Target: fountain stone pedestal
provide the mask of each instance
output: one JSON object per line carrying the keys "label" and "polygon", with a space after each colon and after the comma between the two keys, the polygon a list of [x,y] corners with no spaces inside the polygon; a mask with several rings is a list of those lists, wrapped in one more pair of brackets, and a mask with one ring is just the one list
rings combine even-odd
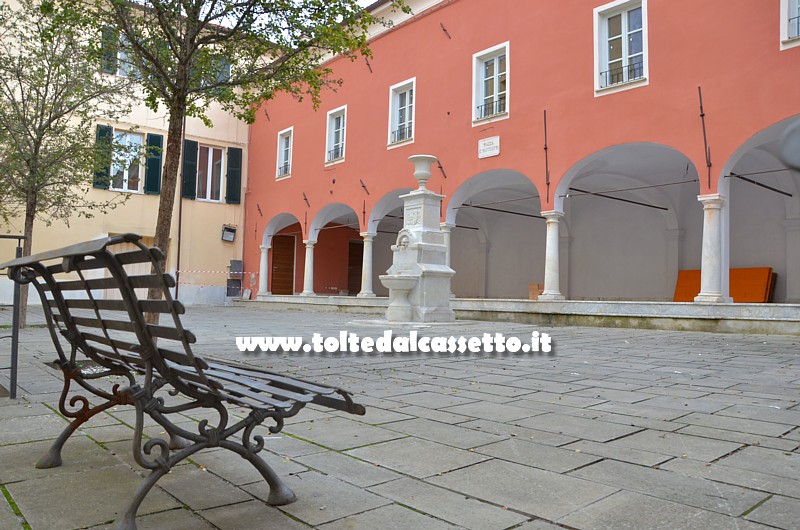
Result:
{"label": "fountain stone pedestal", "polygon": [[415,164],[415,177],[419,183],[419,188],[400,197],[404,202],[404,227],[399,231],[395,245],[391,246],[393,253],[393,263],[385,275],[378,277],[390,293],[390,304],[385,317],[390,321],[447,322],[455,320],[455,315],[450,306],[450,281],[455,272],[447,265],[447,250],[445,236],[440,227],[440,209],[443,196],[426,189],[426,182],[431,175],[430,165],[438,160],[431,155],[415,155],[408,159]]}

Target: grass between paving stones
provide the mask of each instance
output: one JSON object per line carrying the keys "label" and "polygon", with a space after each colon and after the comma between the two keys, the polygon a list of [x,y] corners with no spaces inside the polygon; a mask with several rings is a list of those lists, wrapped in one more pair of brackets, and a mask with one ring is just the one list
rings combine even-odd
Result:
{"label": "grass between paving stones", "polygon": [[5,486],[5,485],[0,484],[0,490],[2,493],[13,512],[20,520],[22,528],[26,530],[31,530],[30,526],[26,520],[18,506]]}
{"label": "grass between paving stones", "polygon": [[753,506],[741,514],[741,517],[745,517],[751,513],[756,509],[772,498],[773,496],[771,493],[769,496],[757,503]]}

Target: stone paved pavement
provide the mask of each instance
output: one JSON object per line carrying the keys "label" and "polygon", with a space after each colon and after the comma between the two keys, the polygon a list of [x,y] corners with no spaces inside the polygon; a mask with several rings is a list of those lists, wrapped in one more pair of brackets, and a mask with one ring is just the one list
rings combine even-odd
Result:
{"label": "stone paved pavement", "polygon": [[[276,509],[265,504],[268,488],[242,458],[219,449],[200,453],[161,480],[140,510],[139,528],[400,529],[630,529],[661,528],[800,528],[800,337],[726,335],[619,329],[566,328],[542,329],[554,337],[555,355],[497,356],[372,356],[246,355],[235,352],[235,335],[337,335],[340,329],[378,338],[386,326],[353,315],[311,314],[235,308],[190,308],[184,322],[200,337],[197,352],[235,358],[352,389],[369,411],[363,418],[310,407],[288,422],[282,434],[266,436],[266,458],[299,496],[296,503]],[[43,363],[55,358],[46,330],[33,328],[22,332],[21,400],[0,400],[0,528],[108,528],[137,486],[140,472],[130,457],[131,408],[119,407],[96,417],[66,444],[63,467],[38,471],[32,465],[66,424],[54,410],[61,384],[57,372]],[[505,323],[459,322],[418,329],[426,335],[478,335],[490,331],[528,338],[533,326]],[[0,366],[8,363],[8,340],[0,342]],[[158,437],[161,428],[151,425],[146,434]],[[187,426],[197,421],[196,415],[185,416]]]}

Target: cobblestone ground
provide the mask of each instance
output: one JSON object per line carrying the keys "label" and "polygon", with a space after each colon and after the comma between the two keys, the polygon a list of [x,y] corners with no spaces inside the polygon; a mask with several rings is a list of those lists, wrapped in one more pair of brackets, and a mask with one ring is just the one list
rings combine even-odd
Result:
{"label": "cobblestone ground", "polygon": [[[368,410],[362,418],[309,406],[275,435],[265,434],[265,458],[297,493],[297,503],[277,508],[266,505],[267,486],[245,460],[220,448],[199,453],[161,480],[140,510],[139,529],[264,528],[273,529],[433,529],[446,528],[543,530],[553,528],[608,529],[683,528],[800,528],[800,337],[739,335],[596,328],[541,328],[511,323],[465,322],[416,328],[421,335],[478,335],[498,332],[528,340],[533,329],[552,334],[555,355],[455,355],[449,356],[240,354],[234,345],[236,335],[338,335],[340,329],[378,338],[388,326],[357,315],[313,314],[245,308],[190,308],[183,322],[198,335],[197,353],[237,359],[352,390]],[[62,467],[39,471],[32,466],[67,423],[56,411],[61,386],[59,373],[45,364],[55,358],[46,328],[27,328],[22,334],[19,400],[0,399],[0,528],[109,528],[139,483],[141,471],[131,457],[132,408],[119,407],[97,416],[67,442]],[[0,365],[8,365],[8,339],[0,341]],[[190,427],[201,417],[193,412],[180,420]],[[145,433],[156,438],[163,431],[153,423]],[[0,311],[0,325],[8,325],[10,311]],[[0,383],[8,387],[7,372],[0,372]],[[412,328],[400,326],[394,331],[404,335]],[[30,322],[43,322],[34,309]]]}

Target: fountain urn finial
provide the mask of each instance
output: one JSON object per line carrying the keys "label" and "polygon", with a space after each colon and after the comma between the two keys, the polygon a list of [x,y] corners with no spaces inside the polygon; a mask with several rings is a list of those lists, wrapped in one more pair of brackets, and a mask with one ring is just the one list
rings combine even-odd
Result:
{"label": "fountain urn finial", "polygon": [[430,155],[412,155],[408,160],[414,164],[415,168],[414,176],[418,182],[420,190],[425,190],[427,181],[431,176],[431,165],[438,161],[437,157]]}

